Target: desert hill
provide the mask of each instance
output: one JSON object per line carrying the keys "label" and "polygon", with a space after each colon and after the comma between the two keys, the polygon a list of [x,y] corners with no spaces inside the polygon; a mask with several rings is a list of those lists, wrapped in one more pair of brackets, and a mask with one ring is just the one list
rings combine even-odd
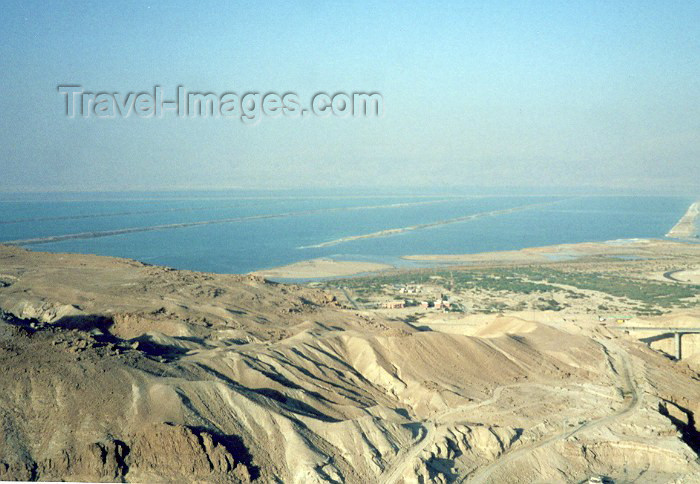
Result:
{"label": "desert hill", "polygon": [[127,260],[92,256],[37,253],[0,246],[0,423],[0,479],[119,481],[301,482],[577,482],[597,473],[628,481],[663,482],[700,476],[695,416],[700,409],[699,374],[682,362],[675,362],[637,341],[588,322],[562,324],[553,316],[483,315],[470,331],[441,331],[438,325],[425,327],[375,311],[350,309],[328,292],[306,287],[271,283],[258,276],[215,275],[157,267]]}

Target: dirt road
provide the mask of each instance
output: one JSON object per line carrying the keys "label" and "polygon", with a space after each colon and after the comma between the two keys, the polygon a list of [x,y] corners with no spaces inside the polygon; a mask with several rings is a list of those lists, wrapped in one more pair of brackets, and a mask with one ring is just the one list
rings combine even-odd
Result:
{"label": "dirt road", "polygon": [[598,340],[612,354],[616,354],[622,366],[620,373],[621,385],[623,392],[630,397],[625,406],[613,414],[594,420],[585,422],[573,430],[557,434],[543,440],[503,454],[496,460],[487,466],[477,470],[474,474],[466,476],[460,482],[479,483],[494,482],[490,480],[491,475],[513,462],[540,448],[569,438],[584,431],[607,424],[632,412],[639,406],[640,400],[639,391],[631,375],[631,364],[625,351],[610,341]]}

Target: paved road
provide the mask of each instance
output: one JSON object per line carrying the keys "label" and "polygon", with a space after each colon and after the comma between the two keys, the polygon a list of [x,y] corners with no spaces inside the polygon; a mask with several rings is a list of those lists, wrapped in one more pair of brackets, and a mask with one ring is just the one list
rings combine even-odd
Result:
{"label": "paved road", "polygon": [[344,295],[347,299],[354,309],[359,310],[361,309],[347,291],[345,287],[341,288],[341,289]]}
{"label": "paved road", "polygon": [[686,282],[673,277],[673,274],[680,272],[682,272],[682,270],[671,270],[673,271],[668,271],[663,274],[663,277],[671,281],[676,282]]}

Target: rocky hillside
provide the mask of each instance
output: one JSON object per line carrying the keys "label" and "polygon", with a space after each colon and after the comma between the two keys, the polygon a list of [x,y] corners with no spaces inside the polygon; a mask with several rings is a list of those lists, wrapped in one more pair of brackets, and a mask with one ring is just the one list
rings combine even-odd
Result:
{"label": "rocky hillside", "polygon": [[0,454],[0,479],[48,480],[214,482],[458,482],[465,478],[478,482],[519,482],[536,479],[571,482],[599,473],[616,478],[662,482],[699,475],[696,415],[700,408],[700,379],[686,364],[673,362],[643,345],[584,322],[554,324],[512,316],[481,317],[478,330],[463,334],[429,330],[373,312],[348,309],[322,290],[270,283],[259,277],[206,274],[149,266],[133,261],[91,256],[32,253],[16,248],[0,247]]}

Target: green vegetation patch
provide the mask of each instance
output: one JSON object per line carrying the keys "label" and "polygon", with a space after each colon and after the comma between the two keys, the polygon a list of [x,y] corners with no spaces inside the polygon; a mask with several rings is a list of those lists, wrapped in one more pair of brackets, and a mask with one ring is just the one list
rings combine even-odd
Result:
{"label": "green vegetation patch", "polygon": [[499,291],[522,294],[563,293],[575,298],[581,298],[581,294],[567,288],[558,287],[558,285],[569,286],[584,290],[597,291],[608,295],[605,299],[622,298],[643,303],[645,312],[655,313],[652,306],[671,307],[675,306],[688,307],[694,304],[690,299],[700,294],[700,286],[648,280],[601,272],[565,271],[538,266],[468,270],[450,270],[438,269],[354,278],[325,282],[327,288],[347,287],[359,294],[367,297],[397,290],[402,287],[419,285],[443,287],[447,291],[459,292],[470,290]]}
{"label": "green vegetation patch", "polygon": [[658,305],[664,307],[683,305],[688,302],[682,301],[700,294],[700,286],[670,283],[642,279],[616,274],[609,274],[598,272],[565,272],[548,268],[527,268],[523,271],[517,268],[514,272],[532,280],[541,281],[552,284],[559,284],[571,286],[581,289],[602,292],[615,297],[638,301],[650,305]]}

